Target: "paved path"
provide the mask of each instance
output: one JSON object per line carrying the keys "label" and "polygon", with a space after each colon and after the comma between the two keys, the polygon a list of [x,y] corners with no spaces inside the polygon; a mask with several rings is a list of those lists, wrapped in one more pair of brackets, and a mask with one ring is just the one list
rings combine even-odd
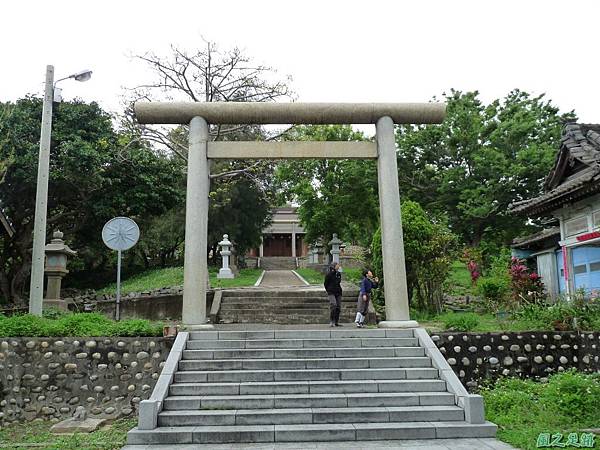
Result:
{"label": "paved path", "polygon": [[200,449],[223,450],[342,450],[400,449],[405,450],[510,450],[515,448],[496,439],[484,438],[486,439],[435,439],[413,440],[379,441],[353,441],[336,443],[332,442],[274,443],[254,444],[250,443],[240,444],[194,444],[162,445],[127,445],[121,450],[191,450]]}
{"label": "paved path", "polygon": [[290,270],[267,270],[264,275],[259,287],[290,287],[307,286]]}

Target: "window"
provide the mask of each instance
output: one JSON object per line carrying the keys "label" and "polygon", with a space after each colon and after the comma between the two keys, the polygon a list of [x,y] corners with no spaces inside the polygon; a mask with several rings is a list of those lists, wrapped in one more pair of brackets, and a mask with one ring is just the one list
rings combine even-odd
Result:
{"label": "window", "polygon": [[584,263],[583,265],[580,265],[574,266],[574,274],[579,274],[586,273],[587,271],[587,267]]}
{"label": "window", "polygon": [[593,272],[600,271],[600,262],[594,262],[590,263],[590,272]]}
{"label": "window", "polygon": [[593,224],[594,228],[600,228],[600,211],[597,211],[593,213]]}
{"label": "window", "polygon": [[566,221],[565,224],[565,231],[566,237],[574,236],[575,235],[588,231],[587,216],[580,216],[580,217]]}

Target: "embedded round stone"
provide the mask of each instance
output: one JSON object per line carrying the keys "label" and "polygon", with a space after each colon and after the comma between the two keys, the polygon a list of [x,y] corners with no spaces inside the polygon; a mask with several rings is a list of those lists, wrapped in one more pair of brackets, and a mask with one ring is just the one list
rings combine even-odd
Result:
{"label": "embedded round stone", "polygon": [[541,350],[545,348],[545,346],[541,344],[537,344],[536,347],[537,350]]}
{"label": "embedded round stone", "polygon": [[461,347],[459,346],[455,346],[453,349],[455,353],[460,353],[461,349]]}
{"label": "embedded round stone", "polygon": [[552,355],[547,355],[545,358],[546,362],[551,363],[555,360],[554,359]]}
{"label": "embedded round stone", "polygon": [[501,340],[506,341],[510,339],[509,336],[505,335],[502,335],[501,338]]}
{"label": "embedded round stone", "polygon": [[113,407],[108,407],[104,410],[105,414],[112,414],[117,410]]}
{"label": "embedded round stone", "polygon": [[518,351],[520,350],[520,346],[516,344],[514,344],[510,346],[510,351]]}
{"label": "embedded round stone", "polygon": [[135,391],[136,387],[136,386],[132,384],[130,385],[129,385],[127,389],[129,389],[127,390],[131,392]]}
{"label": "embedded round stone", "polygon": [[141,380],[143,377],[143,373],[139,372],[135,374],[135,377],[137,380]]}
{"label": "embedded round stone", "polygon": [[531,345],[529,344],[525,344],[524,347],[525,351],[530,352],[532,349]]}
{"label": "embedded round stone", "polygon": [[137,397],[133,397],[131,400],[132,403],[139,403],[141,400],[141,398],[136,396]]}
{"label": "embedded round stone", "polygon": [[43,374],[40,376],[40,380],[45,381],[49,380],[49,378],[50,378],[48,374]]}
{"label": "embedded round stone", "polygon": [[554,335],[553,338],[555,340],[561,340],[562,338],[562,336],[560,335]]}
{"label": "embedded round stone", "polygon": [[68,403],[72,405],[79,403],[79,399],[80,400],[78,396],[76,396],[69,399]]}
{"label": "embedded round stone", "polygon": [[84,359],[88,357],[88,354],[84,352],[80,352],[75,355],[77,359]]}
{"label": "embedded round stone", "polygon": [[154,341],[150,341],[148,345],[149,345],[150,348],[154,348],[156,346],[156,342]]}
{"label": "embedded round stone", "polygon": [[102,386],[95,386],[94,389],[94,391],[100,393],[104,391],[104,387]]}
{"label": "embedded round stone", "polygon": [[133,346],[136,347],[140,347],[142,345],[140,341],[137,340],[133,342]]}
{"label": "embedded round stone", "polygon": [[517,357],[517,361],[520,363],[526,362],[527,360],[527,358],[522,356],[518,356],[520,357]]}
{"label": "embedded round stone", "polygon": [[151,389],[151,386],[150,386],[146,384],[145,383],[142,387],[142,391],[147,391]]}
{"label": "embedded round stone", "polygon": [[92,354],[92,358],[95,359],[99,359],[101,358],[101,354],[99,352],[95,352]]}
{"label": "embedded round stone", "polygon": [[64,341],[60,340],[54,342],[54,346],[59,347],[63,347],[64,345]]}
{"label": "embedded round stone", "polygon": [[469,336],[465,335],[462,337],[463,341],[466,341],[464,342],[468,341],[468,337]]}
{"label": "embedded round stone", "polygon": [[541,364],[543,361],[543,360],[541,356],[535,356],[534,358],[534,362],[539,363],[537,364]]}
{"label": "embedded round stone", "polygon": [[108,366],[109,365],[101,363],[103,364],[98,364],[98,368],[99,370],[103,370],[107,369]]}
{"label": "embedded round stone", "polygon": [[467,357],[463,357],[461,361],[464,366],[468,366],[470,365],[470,361]]}
{"label": "embedded round stone", "polygon": [[149,353],[144,351],[141,351],[136,354],[136,358],[139,360],[143,360],[148,358],[150,357]]}
{"label": "embedded round stone", "polygon": [[455,336],[449,335],[447,339],[449,340],[447,341],[451,341],[455,338],[453,337]]}
{"label": "embedded round stone", "polygon": [[487,345],[486,344],[483,348],[483,350],[487,352],[491,351],[491,346]]}
{"label": "embedded round stone", "polygon": [[138,362],[134,361],[132,363],[131,361],[130,367],[132,368],[136,368],[138,366]]}
{"label": "embedded round stone", "polygon": [[496,348],[500,351],[502,351],[506,348],[502,345],[501,345]]}
{"label": "embedded round stone", "polygon": [[476,361],[477,365],[481,365],[483,363],[483,359],[481,358],[477,358]]}
{"label": "embedded round stone", "polygon": [[115,359],[117,358],[117,354],[118,353],[110,351],[112,352],[108,352],[107,356],[109,360],[110,359]]}
{"label": "embedded round stone", "polygon": [[126,343],[122,341],[118,341],[117,344],[118,347],[120,348],[124,348],[126,345]]}
{"label": "embedded round stone", "polygon": [[96,374],[93,374],[89,376],[90,381],[95,381],[100,377]]}
{"label": "embedded round stone", "polygon": [[568,360],[565,356],[561,356],[559,359],[559,360],[561,364],[565,364],[569,361]]}
{"label": "embedded round stone", "polygon": [[155,352],[152,354],[152,358],[155,359],[159,359],[161,356],[160,352]]}
{"label": "embedded round stone", "polygon": [[510,374],[510,370],[508,369],[504,369],[502,372],[502,373],[504,376],[508,376]]}
{"label": "embedded round stone", "polygon": [[477,347],[473,346],[471,346],[468,348],[469,352],[473,353],[477,352]]}
{"label": "embedded round stone", "polygon": [[92,349],[90,348],[95,348],[97,345],[96,341],[92,340],[88,341],[85,344],[86,347]]}
{"label": "embedded round stone", "polygon": [[89,397],[85,400],[89,403],[92,403],[96,401],[97,400],[93,397]]}
{"label": "embedded round stone", "polygon": [[459,373],[459,377],[464,378],[466,374],[464,370],[460,370]]}
{"label": "embedded round stone", "polygon": [[503,361],[503,365],[508,366],[512,365],[513,364],[513,360],[510,356],[506,356]]}
{"label": "embedded round stone", "polygon": [[499,360],[495,357],[490,357],[489,359],[489,363],[493,365],[495,365],[499,363]]}
{"label": "embedded round stone", "polygon": [[33,341],[30,341],[26,342],[26,348],[31,349],[35,347],[36,345],[37,344]]}
{"label": "embedded round stone", "polygon": [[111,386],[110,390],[114,392],[119,391],[120,387],[118,385],[114,385],[112,386]]}
{"label": "embedded round stone", "polygon": [[569,349],[570,347],[570,345],[568,344],[563,344],[559,347],[562,349]]}

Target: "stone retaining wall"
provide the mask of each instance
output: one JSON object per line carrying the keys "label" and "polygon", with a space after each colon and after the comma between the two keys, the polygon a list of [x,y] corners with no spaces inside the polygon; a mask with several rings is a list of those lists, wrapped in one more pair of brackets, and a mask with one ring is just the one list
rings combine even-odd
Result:
{"label": "stone retaining wall", "polygon": [[518,376],[528,378],[545,378],[550,374],[572,368],[585,372],[600,372],[600,332],[591,332],[587,333],[534,331],[535,332],[487,333],[433,333],[432,338],[461,381],[470,389],[476,388],[483,379],[496,379],[502,376]]}
{"label": "stone retaining wall", "polygon": [[144,337],[133,338],[95,337],[91,338],[0,338],[0,424],[20,420],[32,420],[36,418],[55,419],[71,417],[77,406],[84,406],[91,417],[115,418],[135,414],[140,401],[149,397],[173,343],[174,338]]}

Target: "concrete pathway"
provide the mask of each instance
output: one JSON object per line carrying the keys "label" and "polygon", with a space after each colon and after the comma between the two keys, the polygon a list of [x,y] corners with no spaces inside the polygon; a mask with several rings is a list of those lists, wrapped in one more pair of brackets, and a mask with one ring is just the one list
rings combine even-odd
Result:
{"label": "concrete pathway", "polygon": [[307,286],[290,270],[267,270],[264,275],[259,287],[290,287]]}
{"label": "concrete pathway", "polygon": [[347,450],[395,449],[408,450],[511,450],[513,447],[498,440],[489,438],[481,439],[469,438],[471,439],[435,439],[413,440],[379,441],[320,442],[284,443],[274,443],[254,444],[250,443],[238,444],[195,444],[163,445],[127,445],[121,450],[190,450],[201,449],[222,450]]}

